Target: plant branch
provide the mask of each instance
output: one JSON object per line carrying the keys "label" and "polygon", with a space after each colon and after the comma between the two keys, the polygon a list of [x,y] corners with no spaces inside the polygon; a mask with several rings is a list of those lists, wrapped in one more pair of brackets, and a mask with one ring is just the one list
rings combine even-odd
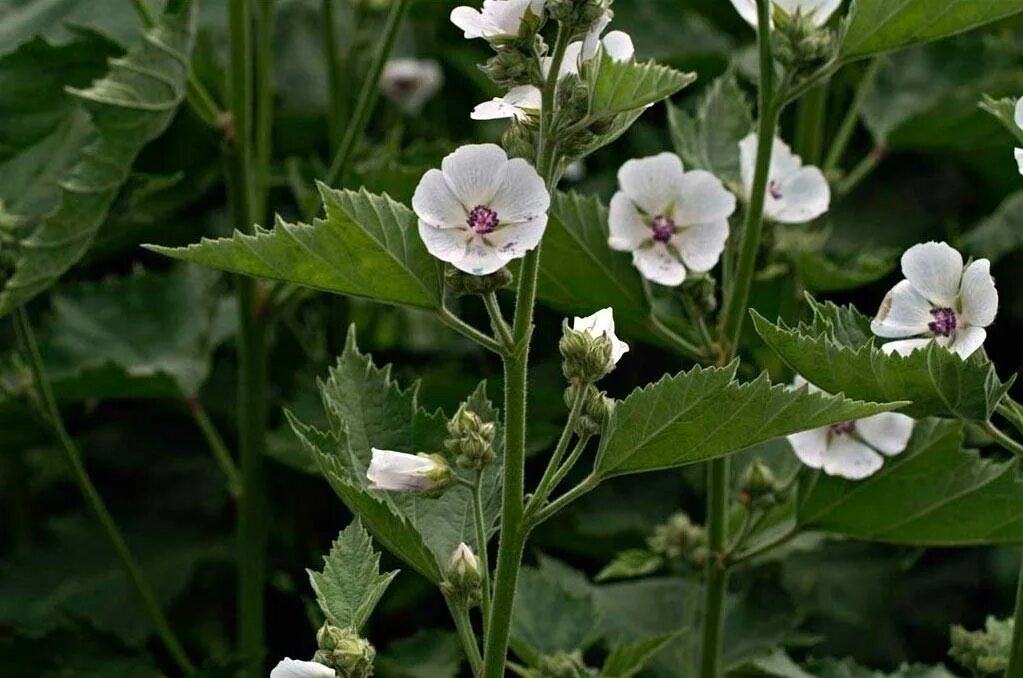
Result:
{"label": "plant branch", "polygon": [[476,531],[478,553],[482,574],[482,580],[481,584],[482,594],[481,602],[483,622],[485,633],[489,620],[491,605],[491,579],[489,563],[488,544],[488,533],[483,506],[482,493],[482,483],[483,473],[478,471],[472,489],[474,509],[474,520]]}
{"label": "plant branch", "polygon": [[835,192],[838,197],[843,197],[849,194],[866,178],[874,171],[886,155],[886,149],[879,147],[875,147],[872,151],[865,156],[835,187]]}
{"label": "plant branch", "polygon": [[588,435],[584,435],[579,438],[575,447],[565,462],[558,470],[553,479],[551,486],[552,491],[556,489],[574,467],[584,452],[592,436]]}
{"label": "plant branch", "polygon": [[751,561],[784,545],[789,542],[800,534],[799,528],[792,528],[776,539],[744,553],[739,554],[730,560],[728,564],[732,566],[743,564]]}
{"label": "plant branch", "polygon": [[1017,403],[1007,396],[997,406],[996,411],[1007,420],[1023,435],[1023,408]]}
{"label": "plant branch", "polygon": [[194,421],[206,440],[214,460],[224,475],[229,492],[234,499],[239,499],[242,492],[242,477],[233,457],[218,430],[196,395],[187,399],[187,404]]}
{"label": "plant branch", "polygon": [[273,75],[273,53],[276,0],[258,0],[257,9],[255,108],[254,156],[255,166],[255,190],[256,200],[254,217],[258,223],[266,223],[270,185],[270,171],[273,147],[274,102]]}
{"label": "plant branch", "polygon": [[468,611],[463,604],[453,601],[445,596],[448,607],[470,666],[474,675],[478,673],[483,665],[477,638],[472,626]]}
{"label": "plant branch", "polygon": [[839,167],[859,122],[861,110],[868,94],[880,70],[881,62],[880,58],[874,58],[869,64],[865,73],[858,85],[852,101],[848,109],[829,151],[823,169],[826,175],[834,171]]}
{"label": "plant branch", "polygon": [[446,307],[442,307],[438,312],[438,317],[445,325],[474,342],[487,349],[499,355],[505,355],[507,350],[501,343],[465,322]]}
{"label": "plant branch", "polygon": [[537,511],[529,522],[529,529],[533,529],[552,517],[572,503],[597,487],[601,483],[601,478],[594,474],[590,474],[581,482],[563,495]]}
{"label": "plant branch", "polygon": [[149,584],[85,467],[80,452],[65,427],[51,386],[46,376],[43,362],[27,311],[22,307],[15,312],[16,329],[25,348],[33,379],[33,385],[44,413],[63,450],[72,475],[84,498],[113,548],[159,638],[178,667],[187,675],[197,670],[172,630]]}
{"label": "plant branch", "polygon": [[796,151],[807,164],[818,165],[821,159],[824,133],[827,111],[828,91],[827,82],[822,82],[809,90],[804,98],[800,100],[797,111],[797,123],[795,145]]}
{"label": "plant branch", "polygon": [[332,144],[336,145],[340,143],[343,137],[342,127],[345,107],[345,93],[344,89],[345,77],[342,67],[340,45],[337,36],[337,30],[334,5],[338,0],[321,0],[322,16],[322,32],[324,56],[327,65],[328,81],[328,120],[329,138]]}
{"label": "plant branch", "polygon": [[526,507],[527,515],[535,511],[537,507],[542,506],[554,488],[554,480],[577,428],[585,398],[585,388],[580,386],[576,390],[567,420],[563,430],[535,492]]}
{"label": "plant branch", "polygon": [[1023,460],[1023,444],[1016,441],[996,427],[996,426],[989,421],[984,424],[985,431],[994,439],[997,444]]}
{"label": "plant branch", "polygon": [[511,330],[505,320],[502,312],[495,292],[491,292],[482,296],[482,298],[494,329],[507,350],[512,350],[514,347],[514,341],[512,337]]}

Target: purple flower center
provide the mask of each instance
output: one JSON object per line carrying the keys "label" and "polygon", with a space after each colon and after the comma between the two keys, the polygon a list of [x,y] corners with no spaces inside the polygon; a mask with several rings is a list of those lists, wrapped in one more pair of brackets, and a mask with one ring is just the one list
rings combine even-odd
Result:
{"label": "purple flower center", "polygon": [[778,200],[782,199],[783,195],[777,182],[772,180],[768,185],[768,192],[773,199]]}
{"label": "purple flower center", "polygon": [[835,435],[844,435],[849,434],[855,431],[856,426],[854,421],[850,421],[831,425],[829,428],[830,432]]}
{"label": "purple flower center", "polygon": [[467,223],[471,230],[478,235],[485,235],[493,232],[500,224],[500,220],[496,212],[484,206],[478,205],[472,209],[467,219]]}
{"label": "purple flower center", "polygon": [[954,334],[957,329],[958,323],[957,315],[954,309],[946,307],[940,308],[933,308],[930,312],[934,320],[927,325],[934,335],[944,337],[948,337]]}
{"label": "purple flower center", "polygon": [[665,243],[669,242],[674,235],[676,230],[676,224],[671,218],[661,215],[657,215],[652,221],[651,226],[653,233],[653,239],[659,242]]}

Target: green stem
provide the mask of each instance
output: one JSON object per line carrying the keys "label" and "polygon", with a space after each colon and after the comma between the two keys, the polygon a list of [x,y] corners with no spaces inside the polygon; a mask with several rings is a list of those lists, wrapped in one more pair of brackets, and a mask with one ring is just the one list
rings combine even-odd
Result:
{"label": "green stem", "polygon": [[508,350],[499,342],[468,324],[444,306],[438,313],[438,317],[445,325],[474,342],[487,349],[499,355],[504,355]]}
{"label": "green stem", "polygon": [[577,386],[567,421],[542,477],[533,496],[526,507],[527,514],[533,512],[538,507],[542,506],[554,488],[553,482],[555,478],[577,428],[585,398],[585,387]]}
{"label": "green stem", "polygon": [[648,317],[648,328],[677,351],[691,358],[697,362],[705,362],[709,357],[705,350],[696,344],[690,341],[670,328],[652,313]]}
{"label": "green stem", "polygon": [[600,484],[601,480],[598,476],[591,474],[576,486],[557,499],[551,502],[541,509],[537,511],[530,521],[529,528],[532,529],[549,519],[565,508],[569,505],[594,489]]}
{"label": "green stem", "polygon": [[797,528],[793,528],[774,540],[749,551],[739,554],[727,563],[731,566],[738,565],[749,562],[786,544],[799,535],[801,531]]}
{"label": "green stem", "polygon": [[584,452],[591,437],[590,435],[584,435],[579,438],[575,447],[568,458],[555,475],[551,484],[551,491],[556,490],[560,484],[574,467]]}
{"label": "green stem", "polygon": [[222,437],[203,406],[196,395],[186,401],[193,419],[206,440],[212,455],[225,477],[229,492],[234,499],[240,498],[242,490],[242,479],[241,474],[235,462]]}
{"label": "green stem", "polygon": [[1008,421],[1021,433],[1023,433],[1023,409],[1010,398],[1006,397],[997,407],[997,412]]}
{"label": "green stem", "polygon": [[727,350],[734,354],[745,318],[763,230],[763,215],[774,139],[780,111],[776,104],[774,94],[774,65],[772,53],[771,30],[768,21],[770,0],[758,0],[759,23],[758,36],[760,63],[759,112],[758,146],[754,179],[746,214],[744,226],[739,239],[739,255],[734,274],[734,280],[729,290],[722,316],[722,340],[728,343]]}
{"label": "green stem", "polygon": [[63,450],[73,477],[89,507],[92,511],[113,548],[158,636],[168,652],[181,671],[187,674],[195,672],[196,668],[185,652],[183,647],[173,632],[152,590],[101,496],[88,474],[76,445],[66,429],[50,384],[46,376],[41,354],[26,310],[20,307],[15,314],[16,329],[27,350],[26,358],[29,362],[32,374],[34,387],[43,410]]}
{"label": "green stem", "polygon": [[795,143],[796,151],[807,164],[819,165],[822,154],[825,121],[827,112],[827,102],[828,88],[826,83],[821,83],[808,91],[804,98],[800,100],[797,112],[797,130]]}
{"label": "green stem", "polygon": [[848,108],[842,123],[829,151],[823,170],[827,174],[834,172],[839,166],[858,125],[862,108],[867,96],[871,89],[880,69],[881,59],[875,58],[870,63],[856,90],[853,100]]}
{"label": "green stem", "polygon": [[337,29],[334,5],[337,0],[322,0],[321,4],[323,25],[322,30],[324,57],[327,64],[328,80],[328,127],[331,144],[335,146],[341,142],[343,135],[343,125],[345,105],[344,71],[342,67],[340,46],[337,36]]}
{"label": "green stem", "polygon": [[276,0],[259,0],[257,6],[256,60],[254,157],[255,163],[255,220],[260,223],[266,223],[270,184],[270,172],[273,146],[272,139],[274,119],[273,54]]}
{"label": "green stem", "polygon": [[475,631],[473,630],[468,611],[462,604],[446,599],[447,604],[463,647],[474,675],[478,674],[482,665],[482,660]]}
{"label": "green stem", "polygon": [[[514,348],[504,359],[505,397],[505,458],[500,539],[490,622],[487,629],[484,658],[484,678],[503,678],[510,634],[511,619],[518,577],[528,531],[524,521],[524,485],[527,406],[528,361],[538,280],[541,245],[526,255],[520,268],[512,335]],[[553,191],[558,179],[554,161],[557,144],[550,138],[559,71],[568,45],[564,29],[560,25],[548,77],[542,93],[541,126],[537,151],[537,169],[546,182],[549,191]]]}
{"label": "green stem", "polygon": [[506,323],[495,292],[491,292],[483,296],[483,301],[495,331],[498,335],[507,350],[512,350],[514,342],[511,334],[511,330]]}
{"label": "green stem", "polygon": [[474,515],[478,551],[477,555],[480,562],[482,577],[481,589],[482,593],[481,599],[483,623],[485,633],[489,620],[491,605],[491,589],[488,547],[488,532],[483,505],[482,492],[482,484],[483,476],[482,472],[478,472],[472,488]]}
{"label": "green stem", "polygon": [[858,163],[838,184],[835,188],[835,194],[839,197],[844,197],[850,193],[868,176],[873,172],[883,159],[886,153],[885,149],[878,147],[873,150]]}
{"label": "green stem", "polygon": [[984,423],[984,427],[987,433],[992,436],[997,444],[1023,460],[1023,444],[1016,441],[999,429],[989,421]]}
{"label": "green stem", "polygon": [[724,627],[724,603],[728,580],[728,569],[723,557],[727,547],[728,517],[728,484],[730,460],[726,457],[713,460],[709,463],[707,478],[708,493],[707,502],[707,531],[709,555],[705,570],[705,589],[701,668],[701,678],[717,678],[722,674],[721,662]]}
{"label": "green stem", "polygon": [[1005,676],[1007,678],[1023,678],[1023,562],[1021,568],[1015,605],[1014,622],[1014,630],[1009,660]]}

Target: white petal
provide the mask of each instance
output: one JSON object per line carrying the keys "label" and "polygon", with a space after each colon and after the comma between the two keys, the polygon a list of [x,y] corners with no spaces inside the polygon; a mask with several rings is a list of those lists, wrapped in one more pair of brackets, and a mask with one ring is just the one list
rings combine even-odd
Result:
{"label": "white petal", "polygon": [[479,104],[474,109],[470,115],[473,120],[489,120],[513,118],[524,119],[539,112],[541,108],[542,93],[536,86],[527,85],[513,88],[503,97]]}
{"label": "white petal", "polygon": [[[559,78],[564,78],[569,75],[578,75],[583,57],[583,42],[576,41],[569,44],[565,51],[559,72]],[[542,67],[545,76],[549,71],[552,60],[550,57],[545,57]]]}
{"label": "white petal", "polygon": [[725,219],[693,225],[684,228],[673,238],[672,243],[679,252],[685,265],[689,270],[697,272],[707,272],[716,266],[725,247],[729,234],[729,222]]}
{"label": "white petal", "polygon": [[882,351],[887,355],[895,353],[903,356],[907,356],[915,351],[926,347],[931,343],[932,339],[905,339],[886,343],[881,346]]}
{"label": "white petal", "polygon": [[[755,177],[756,159],[758,144],[758,134],[752,133],[739,142],[740,156],[740,164],[742,183],[744,191],[744,198],[748,200],[751,192]],[[733,0],[733,3],[742,4],[748,0]]]}
{"label": "white petal", "polygon": [[758,17],[757,8],[755,0],[731,0],[736,9],[742,18],[752,26],[756,27],[758,23]]}
{"label": "white petal", "polygon": [[630,350],[628,344],[618,338],[615,332],[615,326],[612,308],[608,307],[590,316],[583,318],[575,317],[573,327],[574,331],[584,331],[596,337],[605,336],[610,340],[612,347],[612,360],[616,365],[624,354]]}
{"label": "white petal", "polygon": [[527,8],[533,7],[536,15],[537,0],[484,0],[483,14],[489,18],[502,35],[515,36],[519,34],[523,19]]}
{"label": "white petal", "polygon": [[405,58],[388,60],[381,77],[380,86],[382,92],[407,112],[416,113],[436,93],[443,83],[443,72],[436,61]]}
{"label": "white petal", "polygon": [[420,219],[419,224],[419,235],[430,254],[440,260],[454,264],[463,258],[469,242],[474,238],[474,234],[469,231],[468,227],[462,228],[437,228]]}
{"label": "white petal", "polygon": [[661,153],[659,155],[627,161],[620,169],[618,175],[621,190],[640,208],[651,216],[664,215],[670,205],[678,199],[683,177],[683,166],[679,157],[671,153]]}
{"label": "white petal", "polygon": [[517,107],[510,104],[503,98],[494,98],[492,100],[478,104],[470,114],[470,118],[474,120],[492,120],[516,118],[522,113]]}
{"label": "white petal", "polygon": [[1017,100],[1015,107],[1014,116],[1014,121],[1018,128],[1023,129],[1023,97]]}
{"label": "white petal", "polygon": [[823,467],[824,461],[824,455],[827,448],[829,430],[827,426],[789,435],[787,439],[794,452],[801,462],[812,468],[818,469]]}
{"label": "white petal", "polygon": [[618,191],[612,198],[609,210],[609,246],[613,249],[619,251],[633,251],[652,239],[652,231],[644,220],[634,204],[624,192]]}
{"label": "white petal", "polygon": [[898,455],[904,451],[911,437],[915,421],[912,418],[902,414],[893,412],[885,412],[856,421],[856,430],[863,440],[876,450],[888,456]]}
{"label": "white petal", "polygon": [[270,673],[270,678],[336,678],[336,672],[332,669],[322,664],[286,658],[280,662],[276,666]]}
{"label": "white petal", "polygon": [[445,179],[459,201],[470,210],[477,205],[489,205],[501,181],[504,170],[508,160],[507,155],[501,147],[494,144],[464,145],[443,159],[442,168]]}
{"label": "white petal", "polygon": [[676,287],[682,284],[686,277],[686,270],[676,256],[662,243],[656,242],[649,246],[640,248],[633,252],[633,263],[645,278],[658,284],[669,287]]}
{"label": "white petal", "polygon": [[630,35],[622,31],[612,31],[603,38],[601,43],[605,51],[612,60],[618,62],[627,61],[633,58],[635,54],[635,50],[634,43]]}
{"label": "white petal", "polygon": [[452,264],[461,271],[478,276],[489,275],[501,269],[514,257],[500,254],[495,246],[484,242],[481,238],[476,238],[467,243],[463,256]]}
{"label": "white petal", "polygon": [[436,463],[428,458],[410,454],[373,448],[371,462],[366,476],[370,483],[370,489],[389,491],[418,491],[433,488],[434,482],[425,476],[436,468]]}
{"label": "white petal", "polygon": [[1014,156],[1016,160],[1018,167],[1020,173],[1023,174],[1023,149],[1017,147],[1014,151]]}
{"label": "white petal", "polygon": [[922,296],[936,306],[954,307],[956,298],[959,293],[963,270],[963,259],[961,254],[946,243],[930,242],[916,245],[905,252],[902,258],[902,270],[904,275]]}
{"label": "white petal", "polygon": [[932,306],[913,286],[907,279],[899,283],[887,294],[871,324],[871,330],[875,335],[886,338],[900,338],[916,336],[929,332],[929,323],[933,321]]}
{"label": "white petal", "polygon": [[958,330],[949,348],[965,360],[982,346],[986,339],[987,333],[985,329],[977,327],[968,327]]}
{"label": "white petal", "polygon": [[592,58],[596,52],[600,41],[600,37],[603,32],[611,22],[612,18],[611,13],[605,11],[592,25],[589,29],[582,45],[582,58],[587,60]]}
{"label": "white petal", "polygon": [[424,175],[416,189],[412,202],[413,209],[421,221],[437,228],[451,228],[465,225],[468,214],[464,205],[460,202],[451,189],[443,174],[440,170],[432,169]]}
{"label": "white petal", "polygon": [[546,227],[548,219],[546,215],[541,215],[532,220],[502,226],[492,233],[488,234],[484,238],[496,251],[499,257],[506,263],[510,260],[523,257],[528,252],[536,248],[542,240]]}
{"label": "white petal", "polygon": [[776,4],[789,14],[794,16],[798,11],[802,16],[811,18],[815,26],[821,27],[828,21],[841,4],[841,0],[774,0]]}
{"label": "white petal", "polygon": [[986,259],[980,259],[971,263],[963,273],[961,289],[961,301],[962,319],[969,325],[979,327],[987,327],[993,323],[997,314],[999,303],[999,298],[994,279],[990,273],[990,261]]}
{"label": "white petal", "polygon": [[472,39],[485,37],[493,31],[493,27],[486,21],[481,13],[473,8],[465,6],[454,8],[450,15],[450,21],[464,32],[465,39]]}
{"label": "white petal", "polygon": [[842,477],[851,480],[860,480],[876,473],[883,465],[883,459],[878,453],[849,435],[836,435],[832,439],[824,456],[824,471],[829,475]]}
{"label": "white petal", "polygon": [[793,224],[807,223],[819,217],[829,209],[831,196],[830,187],[821,170],[811,165],[797,170],[776,184],[776,190],[781,197],[777,199],[769,193],[766,197],[765,206],[765,214],[772,220],[780,223]]}
{"label": "white petal", "polygon": [[[793,174],[802,167],[802,161],[800,157],[793,154],[790,147],[778,137],[773,140],[768,180],[780,186]],[[756,159],[759,141],[758,135],[754,131],[740,142],[740,164],[745,196],[748,200],[755,179]]]}
{"label": "white petal", "polygon": [[674,208],[673,218],[678,226],[698,224],[728,219],[736,211],[736,197],[726,190],[722,182],[710,172],[699,170],[683,173],[678,188],[678,200]]}
{"label": "white petal", "polygon": [[551,200],[543,180],[532,166],[523,158],[516,158],[507,162],[492,199],[488,206],[497,213],[502,225],[532,221],[547,214]]}

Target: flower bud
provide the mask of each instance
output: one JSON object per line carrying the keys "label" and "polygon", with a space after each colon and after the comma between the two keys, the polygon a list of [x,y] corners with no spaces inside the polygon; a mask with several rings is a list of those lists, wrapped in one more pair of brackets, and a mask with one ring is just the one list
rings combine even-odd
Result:
{"label": "flower bud", "polygon": [[338,628],[325,623],[317,633],[317,641],[319,648],[312,661],[334,669],[339,678],[370,678],[373,674],[373,665],[375,658],[375,649],[368,641],[360,637],[354,628]]}
{"label": "flower bud", "polygon": [[570,384],[563,393],[566,405],[571,408],[579,391],[583,389],[583,401],[580,417],[575,431],[577,435],[584,436],[600,435],[615,410],[616,401],[608,396],[591,384],[584,385]]}
{"label": "flower bud", "polygon": [[485,295],[502,288],[509,287],[513,281],[513,275],[507,268],[503,268],[490,275],[478,276],[463,272],[449,265],[445,272],[445,282],[448,288],[457,295]]}
{"label": "flower bud", "polygon": [[481,599],[481,587],[483,579],[478,558],[469,546],[464,543],[460,543],[451,556],[445,575],[445,579],[441,586],[442,591],[446,596],[463,604],[467,607],[473,607],[479,604]]}
{"label": "flower bud", "polygon": [[629,349],[628,345],[618,339],[616,335],[612,310],[608,308],[586,318],[576,317],[572,329],[565,320],[563,326],[563,337],[558,344],[563,358],[563,371],[566,377],[571,383],[582,384],[592,384],[601,379],[612,371],[619,360]]}
{"label": "flower bud", "polygon": [[455,415],[447,424],[448,436],[444,443],[446,450],[455,456],[457,465],[462,468],[480,470],[495,460],[495,454],[493,444],[497,432],[494,422],[485,422],[478,414],[468,409],[464,403]]}
{"label": "flower bud", "polygon": [[688,276],[683,285],[682,292],[688,302],[700,313],[705,317],[709,316],[717,310],[718,306],[717,293],[717,281],[709,274]]}
{"label": "flower bud", "polygon": [[598,31],[609,23],[613,15],[609,10],[612,0],[549,0],[547,5],[551,18],[559,22],[570,36],[577,37],[591,32],[595,27],[599,25]]}
{"label": "flower bud", "polygon": [[682,557],[697,566],[702,565],[709,554],[706,533],[703,527],[692,523],[688,515],[681,512],[670,517],[667,523],[656,527],[653,534],[648,540],[648,546],[653,551],[668,558],[677,558]]}
{"label": "flower bud", "polygon": [[800,13],[790,14],[775,5],[775,54],[777,59],[797,79],[801,76],[813,72],[829,61],[836,55],[837,45],[834,34],[827,28],[817,26],[811,16]]}
{"label": "flower bud", "polygon": [[387,491],[419,493],[428,496],[439,496],[455,481],[450,467],[442,456],[435,454],[420,454],[416,455],[373,448],[371,463],[366,476],[371,481],[370,489]]}
{"label": "flower bud", "polygon": [[984,631],[971,632],[960,626],[952,626],[950,656],[975,675],[1001,674],[1007,669],[1011,650],[1014,624],[1012,619],[1001,621],[989,616]]}
{"label": "flower bud", "polygon": [[[530,118],[523,121],[515,120],[506,128],[502,138],[502,144],[510,158],[522,158],[531,161],[536,152],[536,133],[531,129],[532,123]],[[539,117],[535,121],[538,128]]]}
{"label": "flower bud", "polygon": [[778,502],[780,488],[771,469],[758,459],[755,459],[747,468],[743,475],[740,493],[740,502],[747,506],[766,507],[773,505]]}
{"label": "flower bud", "polygon": [[562,653],[540,657],[536,673],[537,678],[589,678],[600,674],[586,666],[580,653],[577,651],[572,653]]}
{"label": "flower bud", "polygon": [[506,46],[498,49],[496,54],[479,67],[495,85],[503,89],[510,89],[522,85],[540,85],[540,76],[535,65],[535,61],[530,54],[514,46]]}

